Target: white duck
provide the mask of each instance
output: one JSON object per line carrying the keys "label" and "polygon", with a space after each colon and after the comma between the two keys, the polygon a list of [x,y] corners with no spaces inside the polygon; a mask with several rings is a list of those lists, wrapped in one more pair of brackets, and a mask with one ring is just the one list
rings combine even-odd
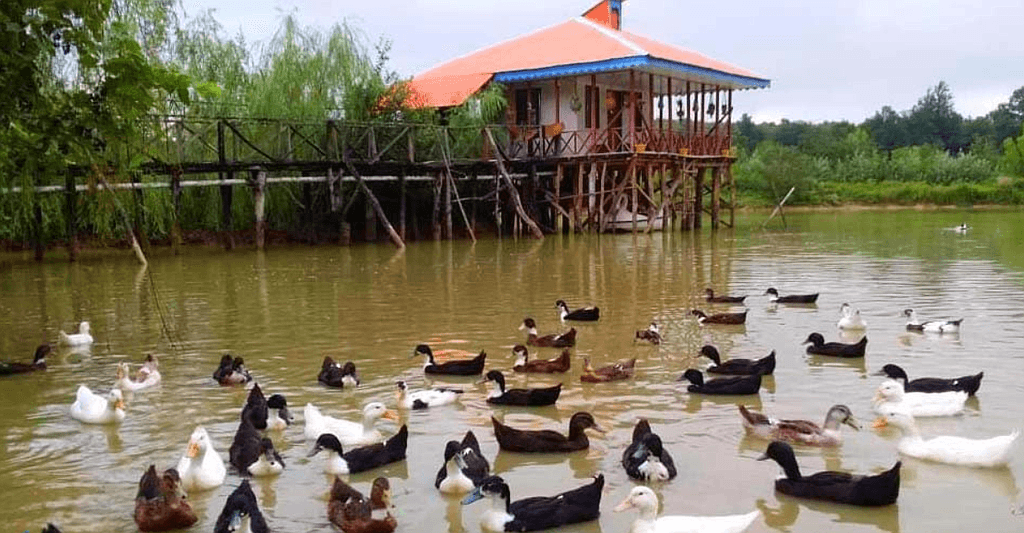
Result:
{"label": "white duck", "polygon": [[197,426],[190,437],[185,455],[180,459],[176,468],[180,476],[182,485],[186,492],[210,490],[223,484],[226,476],[226,468],[223,459],[214,448],[207,432],[203,426]]}
{"label": "white duck", "polygon": [[972,439],[954,436],[941,436],[926,440],[921,437],[913,417],[904,411],[886,408],[874,425],[880,427],[890,424],[900,429],[903,435],[897,445],[897,449],[902,454],[921,459],[951,464],[976,467],[1002,467],[1008,464],[1013,446],[1020,432],[1016,430],[1010,434],[986,439]]}
{"label": "white duck", "polygon": [[881,414],[885,411],[894,410],[906,412],[913,416],[920,417],[949,416],[960,414],[963,410],[969,393],[961,391],[954,391],[937,393],[905,392],[902,382],[890,379],[885,381],[879,386],[873,400],[875,413]]}
{"label": "white duck", "polygon": [[321,413],[319,408],[308,402],[304,409],[304,417],[305,421],[304,434],[306,439],[314,441],[321,435],[327,433],[335,435],[341,444],[346,447],[363,446],[384,441],[385,437],[375,426],[379,419],[384,418],[394,421],[398,420],[397,413],[386,408],[385,404],[378,402],[372,402],[365,405],[362,412],[362,422],[355,422],[338,419]]}
{"label": "white duck", "polygon": [[917,317],[916,312],[912,309],[906,309],[903,314],[907,317],[906,329],[909,331],[919,331],[937,333],[958,333],[963,319],[950,320],[920,321]]}
{"label": "white duck", "polygon": [[838,328],[842,330],[866,330],[867,326],[866,321],[861,317],[859,309],[855,310],[847,303],[843,303],[840,310],[841,312],[841,317],[837,324]]}
{"label": "white duck", "polygon": [[158,370],[158,364],[154,356],[148,355],[146,361],[137,373],[135,377],[131,377],[131,372],[129,364],[125,362],[118,363],[115,386],[121,390],[135,392],[158,385],[161,381],[161,375]]}
{"label": "white duck", "polygon": [[459,389],[455,389],[437,388],[411,392],[408,389],[407,384],[403,381],[397,381],[398,395],[398,403],[399,407],[407,409],[424,409],[429,407],[445,405],[453,403],[458,400],[459,396],[463,391]]}
{"label": "white duck", "polygon": [[107,424],[120,423],[125,417],[123,394],[119,389],[115,388],[106,396],[93,393],[86,385],[80,385],[77,391],[75,402],[71,405],[70,412],[71,417],[84,423],[93,424]]}
{"label": "white duck", "polygon": [[93,338],[90,333],[90,324],[86,321],[82,321],[79,325],[79,333],[69,334],[65,333],[63,330],[59,331],[59,339],[61,343],[74,347],[82,347],[91,345],[93,342]]}
{"label": "white duck", "polygon": [[632,523],[631,533],[740,533],[749,527],[761,513],[757,510],[741,515],[709,516],[695,516],[669,515],[658,517],[659,501],[653,490],[645,486],[637,486],[632,489],[628,497],[613,509],[617,513],[633,508],[640,510],[640,516]]}

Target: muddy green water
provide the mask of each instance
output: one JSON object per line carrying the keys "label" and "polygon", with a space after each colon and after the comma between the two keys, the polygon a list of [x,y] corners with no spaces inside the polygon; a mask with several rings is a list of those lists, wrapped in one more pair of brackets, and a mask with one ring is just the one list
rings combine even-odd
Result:
{"label": "muddy green water", "polygon": [[[264,513],[274,532],[331,531],[325,512],[329,480],[303,438],[302,406],[311,401],[333,416],[354,419],[363,403],[378,399],[394,405],[394,381],[405,378],[413,388],[453,383],[467,388],[460,404],[402,415],[411,430],[408,461],[349,478],[360,489],[378,474],[391,477],[400,531],[476,531],[485,501],[464,508],[432,487],[446,441],[473,428],[496,471],[510,482],[513,498],[552,494],[583,484],[598,470],[606,474],[601,518],[565,531],[627,532],[635,514],[610,512],[633,486],[618,462],[637,417],[648,417],[674,457],[681,475],[656,489],[669,514],[719,514],[764,510],[750,531],[952,531],[961,526],[980,531],[1021,531],[1024,518],[1010,512],[1024,503],[1018,483],[1024,468],[1024,446],[1018,448],[1008,469],[976,470],[905,459],[899,502],[883,509],[865,509],[802,501],[775,494],[772,485],[779,472],[774,463],[754,461],[767,443],[744,435],[736,408],[738,402],[772,415],[820,421],[831,404],[846,403],[866,426],[860,433],[844,429],[845,443],[839,450],[797,449],[805,473],[825,468],[874,473],[897,461],[895,432],[871,430],[870,399],[880,379],[871,373],[893,361],[915,376],[951,377],[985,370],[983,386],[964,416],[919,421],[925,435],[995,436],[1024,426],[1024,217],[1019,211],[790,213],[788,229],[759,230],[764,214],[741,217],[738,229],[718,233],[550,237],[543,241],[415,242],[401,255],[388,246],[274,248],[265,253],[192,249],[177,257],[159,253],[151,260],[152,285],[127,253],[92,255],[70,265],[57,255],[42,265],[9,255],[0,271],[0,358],[28,360],[36,344],[89,319],[97,342],[87,355],[58,351],[46,372],[0,379],[0,522],[4,531],[37,531],[50,520],[67,532],[133,531],[133,500],[139,478],[149,463],[165,468],[175,465],[195,424],[204,424],[225,460],[245,390],[219,387],[210,377],[222,352],[242,355],[266,392],[286,394],[297,423],[275,438],[288,466],[281,477],[253,483]],[[511,386],[566,385],[556,408],[492,408],[484,401],[486,389],[468,379],[425,378],[411,348],[424,341],[438,349],[487,350],[489,368],[510,369],[512,345],[524,340],[517,326],[526,315],[537,319],[542,333],[563,330],[552,303],[557,299],[602,307],[601,322],[579,325],[572,371],[563,375],[507,375]],[[687,366],[708,366],[694,357],[702,343],[715,343],[726,357],[759,357],[777,349],[779,367],[758,396],[718,399],[689,394],[676,379]],[[138,362],[148,352],[160,356],[163,385],[131,396],[125,423],[111,428],[83,426],[67,414],[78,384],[108,390],[118,361]],[[576,410],[590,410],[609,433],[592,439],[589,451],[563,455],[531,456],[499,452],[488,421],[493,412],[514,425],[562,429]],[[800,343],[813,330],[834,341],[839,308],[844,301],[860,308],[869,325],[867,358],[850,361],[806,356]],[[687,311],[701,306],[704,287],[749,296],[746,328],[699,327]],[[581,384],[578,379],[584,354],[599,364],[630,356],[640,359],[634,380],[607,384]],[[898,312],[912,306],[924,317],[964,316],[965,328],[958,337],[909,334]],[[324,355],[357,363],[364,384],[354,390],[325,390],[315,379]],[[193,529],[210,532],[226,497],[240,481],[230,472],[225,486],[189,496],[201,519]],[[761,294],[771,285],[785,293],[822,292],[816,307],[773,306]],[[633,346],[633,332],[653,320],[660,322],[666,342],[659,348]],[[973,227],[965,236],[944,230],[965,220]],[[161,316],[175,336],[174,345],[162,334]]]}

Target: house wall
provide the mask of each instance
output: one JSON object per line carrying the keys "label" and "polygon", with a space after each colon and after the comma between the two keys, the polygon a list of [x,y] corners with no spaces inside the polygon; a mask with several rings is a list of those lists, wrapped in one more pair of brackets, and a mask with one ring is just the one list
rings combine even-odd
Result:
{"label": "house wall", "polygon": [[[560,78],[559,118],[567,131],[584,130],[586,122],[585,111],[585,87],[590,84],[590,76]],[[629,78],[628,73],[597,75],[597,86],[600,92],[598,115],[598,126],[602,128],[607,126],[607,108],[605,102],[606,90],[629,91]],[[530,88],[541,88],[541,99],[539,119],[540,124],[552,124],[556,122],[556,90],[554,80],[545,80],[530,83]],[[647,75],[637,72],[635,80],[635,90],[649,93]],[[523,89],[528,86],[524,83],[510,86],[510,94],[514,96],[516,89]],[[578,112],[572,110],[572,103],[574,94],[578,99],[580,107]],[[654,107],[655,115],[658,109]],[[649,102],[642,105],[651,105]],[[509,104],[514,106],[514,101]]]}

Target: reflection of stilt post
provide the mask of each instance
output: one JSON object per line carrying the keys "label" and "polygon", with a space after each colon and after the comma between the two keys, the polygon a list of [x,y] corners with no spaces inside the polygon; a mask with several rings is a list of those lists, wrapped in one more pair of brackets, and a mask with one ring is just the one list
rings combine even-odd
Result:
{"label": "reflection of stilt post", "polygon": [[635,235],[637,231],[638,219],[638,193],[637,170],[637,166],[635,163],[631,165],[630,180],[632,191],[632,233]]}
{"label": "reflection of stilt post", "polygon": [[77,225],[77,194],[74,177],[69,171],[65,174],[66,214],[66,223],[67,245],[69,257],[69,261],[73,262],[77,260],[78,252]]}
{"label": "reflection of stilt post", "polygon": [[[560,187],[563,176],[564,168],[560,162],[556,169],[556,173],[554,181],[554,197],[551,202],[555,205],[559,204],[560,200]],[[563,229],[563,217],[554,209],[552,209],[552,216],[555,221],[555,232],[561,234]]]}
{"label": "reflection of stilt post", "polygon": [[711,169],[711,176],[712,180],[711,189],[711,217],[712,229],[715,230],[719,229],[720,199],[721,168],[716,166]]}
{"label": "reflection of stilt post", "polygon": [[250,183],[253,189],[253,194],[255,222],[255,243],[258,250],[263,250],[265,246],[266,223],[265,218],[265,195],[266,173],[257,167],[250,170],[251,174]]}
{"label": "reflection of stilt post", "polygon": [[595,225],[596,217],[596,185],[598,173],[596,163],[592,163],[590,171],[588,174],[588,186],[587,190],[588,194],[588,199],[587,218],[588,224],[592,229]]}

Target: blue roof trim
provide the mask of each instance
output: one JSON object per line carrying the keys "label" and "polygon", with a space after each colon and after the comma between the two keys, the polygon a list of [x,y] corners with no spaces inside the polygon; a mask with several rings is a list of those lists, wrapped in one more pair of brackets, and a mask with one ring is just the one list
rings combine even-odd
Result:
{"label": "blue roof trim", "polygon": [[542,68],[494,73],[494,81],[500,83],[519,82],[622,70],[645,67],[668,69],[688,74],[695,74],[725,83],[731,83],[750,88],[768,88],[771,80],[738,75],[669,60],[647,56],[632,56],[594,62],[563,65]]}

